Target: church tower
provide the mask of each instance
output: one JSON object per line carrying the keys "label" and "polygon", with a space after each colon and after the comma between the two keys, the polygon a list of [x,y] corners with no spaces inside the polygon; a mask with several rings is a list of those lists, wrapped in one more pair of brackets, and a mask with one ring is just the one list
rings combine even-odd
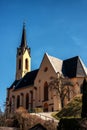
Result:
{"label": "church tower", "polygon": [[23,24],[23,28],[21,42],[19,48],[17,48],[16,63],[16,80],[18,80],[22,78],[26,73],[31,71],[31,62],[30,49],[27,44],[26,37],[26,33],[25,24]]}

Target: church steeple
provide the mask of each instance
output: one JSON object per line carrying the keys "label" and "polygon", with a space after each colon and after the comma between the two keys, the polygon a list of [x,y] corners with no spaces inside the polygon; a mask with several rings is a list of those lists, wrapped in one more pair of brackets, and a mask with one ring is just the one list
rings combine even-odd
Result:
{"label": "church steeple", "polygon": [[25,23],[24,25],[23,23],[23,29],[22,34],[21,43],[19,47],[20,48],[17,48],[16,64],[16,79],[18,80],[22,78],[26,73],[31,71],[31,60],[30,49],[27,44],[26,35]]}
{"label": "church steeple", "polygon": [[23,28],[21,41],[21,45],[20,46],[21,48],[24,47],[26,48],[27,47],[26,34],[25,23],[23,23]]}

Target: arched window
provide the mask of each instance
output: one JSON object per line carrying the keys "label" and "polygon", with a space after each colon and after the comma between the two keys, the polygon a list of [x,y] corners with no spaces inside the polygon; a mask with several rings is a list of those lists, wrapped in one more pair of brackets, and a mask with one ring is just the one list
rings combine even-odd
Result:
{"label": "arched window", "polygon": [[47,82],[45,82],[44,87],[44,99],[45,101],[48,100],[48,86]]}
{"label": "arched window", "polygon": [[28,69],[28,59],[25,59],[25,69],[29,70]]}
{"label": "arched window", "polygon": [[47,72],[48,71],[48,67],[45,67],[44,70],[44,72]]}
{"label": "arched window", "polygon": [[44,105],[44,112],[48,112],[48,104],[46,102]]}
{"label": "arched window", "polygon": [[21,106],[24,106],[24,95],[25,94],[21,93]]}
{"label": "arched window", "polygon": [[9,103],[10,107],[9,112],[11,112],[12,100],[10,97],[10,103],[9,101],[10,105]]}
{"label": "arched window", "polygon": [[39,87],[39,102],[41,98],[41,87]]}
{"label": "arched window", "polygon": [[21,59],[19,59],[19,69],[21,69]]}
{"label": "arched window", "polygon": [[15,105],[15,96],[13,94],[12,99],[12,111],[14,111]]}
{"label": "arched window", "polygon": [[33,107],[33,91],[32,90],[30,91],[31,95],[31,111]]}
{"label": "arched window", "polygon": [[17,109],[20,105],[20,96],[18,94],[17,99]]}
{"label": "arched window", "polygon": [[26,97],[26,109],[29,109],[29,94],[27,92]]}

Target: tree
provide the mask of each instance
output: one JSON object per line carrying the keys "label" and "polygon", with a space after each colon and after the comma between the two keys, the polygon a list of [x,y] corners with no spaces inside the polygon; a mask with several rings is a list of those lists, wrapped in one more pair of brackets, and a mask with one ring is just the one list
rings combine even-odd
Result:
{"label": "tree", "polygon": [[71,100],[70,96],[72,91],[73,91],[72,86],[73,88],[73,83],[71,82],[69,78],[65,77],[62,77],[64,76],[58,73],[56,79],[55,77],[51,77],[51,82],[49,84],[49,88],[52,92],[54,90],[58,96],[59,98],[60,96],[61,108],[65,107],[64,106],[64,102],[65,98],[67,98],[69,102],[70,98]]}
{"label": "tree", "polygon": [[82,87],[82,95],[83,93],[82,98],[82,110],[81,117],[84,118],[86,117],[87,119],[87,83],[86,79],[84,79]]}
{"label": "tree", "polygon": [[0,107],[0,115],[2,115],[2,112]]}

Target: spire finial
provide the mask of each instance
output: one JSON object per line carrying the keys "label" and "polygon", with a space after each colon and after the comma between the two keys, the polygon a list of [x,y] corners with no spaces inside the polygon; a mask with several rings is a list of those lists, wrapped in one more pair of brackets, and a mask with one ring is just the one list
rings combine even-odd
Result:
{"label": "spire finial", "polygon": [[23,28],[25,28],[25,24],[26,25],[24,20],[23,24]]}

